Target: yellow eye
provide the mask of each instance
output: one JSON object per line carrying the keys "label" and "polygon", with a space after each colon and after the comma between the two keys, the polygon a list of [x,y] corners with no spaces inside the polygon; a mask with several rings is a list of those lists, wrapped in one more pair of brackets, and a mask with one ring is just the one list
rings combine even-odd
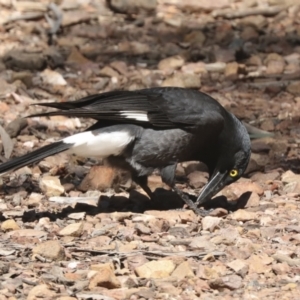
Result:
{"label": "yellow eye", "polygon": [[230,176],[234,178],[234,177],[238,176],[238,170],[234,169],[232,169],[229,174]]}

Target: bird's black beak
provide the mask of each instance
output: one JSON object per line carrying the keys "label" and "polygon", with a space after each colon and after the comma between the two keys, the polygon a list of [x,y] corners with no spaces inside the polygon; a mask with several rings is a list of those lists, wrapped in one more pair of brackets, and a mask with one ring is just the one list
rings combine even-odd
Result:
{"label": "bird's black beak", "polygon": [[210,181],[209,181],[201,192],[197,199],[196,204],[198,206],[201,204],[205,203],[207,201],[221,190],[226,184],[225,177],[226,179],[227,173],[228,172],[220,173],[222,172],[217,172],[211,177]]}

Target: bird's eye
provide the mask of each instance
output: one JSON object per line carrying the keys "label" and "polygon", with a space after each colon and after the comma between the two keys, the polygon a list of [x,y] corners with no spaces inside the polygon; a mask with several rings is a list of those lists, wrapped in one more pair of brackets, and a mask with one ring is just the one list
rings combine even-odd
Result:
{"label": "bird's eye", "polygon": [[238,170],[234,169],[232,169],[229,173],[229,175],[233,178],[237,176],[238,176]]}

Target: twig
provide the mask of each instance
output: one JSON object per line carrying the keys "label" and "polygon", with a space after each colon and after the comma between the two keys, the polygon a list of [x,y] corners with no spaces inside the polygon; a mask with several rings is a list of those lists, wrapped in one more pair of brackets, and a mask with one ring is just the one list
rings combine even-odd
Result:
{"label": "twig", "polygon": [[94,203],[92,204],[97,205],[98,201],[99,201],[99,197],[86,197],[88,196],[82,197],[68,197],[58,196],[54,196],[49,198],[49,201],[54,202],[60,204],[69,204],[80,203],[89,204]]}
{"label": "twig", "polygon": [[286,262],[288,265],[293,266],[299,266],[300,264],[300,259],[294,259],[284,254],[277,253],[273,255],[273,258],[277,261],[282,262]]}
{"label": "twig", "polygon": [[4,155],[7,160],[9,158],[11,154],[13,149],[13,145],[14,145],[12,140],[4,128],[0,125],[0,135],[2,142],[4,150]]}
{"label": "twig", "polygon": [[23,277],[22,282],[28,285],[30,285],[34,286],[38,285],[38,281],[32,281],[26,278],[24,278]]}
{"label": "twig", "polygon": [[11,16],[2,23],[4,25],[5,25],[12,22],[26,20],[34,20],[39,19],[44,17],[44,13],[42,12],[31,12],[23,13],[17,12]]}
{"label": "twig", "polygon": [[53,44],[53,40],[56,36],[56,34],[61,26],[63,18],[63,15],[62,10],[54,3],[52,2],[48,5],[48,9],[53,13],[53,17],[49,17],[51,16],[47,13],[46,12],[45,17],[50,26],[50,28],[48,32],[49,38],[49,44]]}
{"label": "twig", "polygon": [[138,254],[142,254],[147,256],[151,256],[152,259],[155,259],[156,255],[158,257],[163,257],[172,256],[176,255],[186,257],[194,257],[201,258],[207,255],[208,254],[210,254],[217,257],[220,256],[224,256],[225,254],[226,253],[220,251],[204,252],[191,251],[175,252],[150,251],[148,250],[140,250],[128,252],[123,252],[107,250],[98,250],[79,248],[70,248],[70,251],[83,252],[88,252],[93,254],[104,255],[114,256],[116,255],[126,257],[130,256],[134,256]]}
{"label": "twig", "polygon": [[217,10],[212,12],[212,16],[215,17],[222,17],[230,19],[236,18],[240,18],[248,16],[255,15],[273,16],[284,10],[288,8],[288,5],[283,5],[279,6],[265,7],[260,8],[260,7],[255,8],[251,8],[240,10],[235,10],[237,11],[232,10],[228,11],[229,10]]}

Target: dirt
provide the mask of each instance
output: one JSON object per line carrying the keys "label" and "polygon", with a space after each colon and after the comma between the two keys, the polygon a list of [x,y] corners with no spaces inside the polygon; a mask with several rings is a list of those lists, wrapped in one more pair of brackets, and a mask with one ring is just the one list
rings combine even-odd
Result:
{"label": "dirt", "polygon": [[[158,201],[151,201],[129,176],[96,161],[70,157],[63,153],[3,176],[0,180],[0,282],[0,300],[27,299],[101,299],[105,300],[122,299],[299,299],[300,231],[299,203],[300,199],[300,41],[300,5],[293,1],[274,0],[260,1],[206,0],[108,1],[101,0],[71,1],[18,1],[0,0],[0,162],[24,154],[50,142],[85,129],[93,121],[60,117],[37,117],[22,119],[28,115],[48,110],[31,104],[46,101],[71,101],[91,94],[119,89],[131,90],[148,87],[173,85],[200,90],[209,94],[246,123],[252,136],[252,157],[244,177],[219,193],[207,206],[211,211],[209,216],[202,218],[183,208],[183,202],[163,184],[157,174],[150,176],[149,183]],[[192,198],[196,197],[208,178],[205,166],[197,162],[184,162],[177,167],[177,185]],[[268,137],[258,130],[269,131]]]}

